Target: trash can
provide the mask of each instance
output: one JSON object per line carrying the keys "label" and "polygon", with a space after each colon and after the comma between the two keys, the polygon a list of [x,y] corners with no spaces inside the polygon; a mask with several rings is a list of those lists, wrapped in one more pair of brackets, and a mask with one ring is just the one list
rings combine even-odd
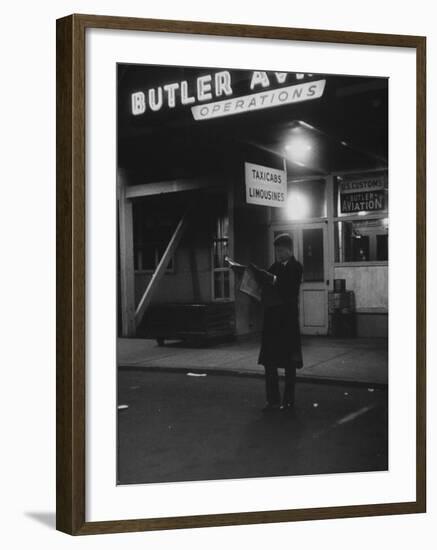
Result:
{"label": "trash can", "polygon": [[356,336],[356,323],[355,300],[355,296],[353,291],[338,292],[334,291],[328,293],[328,309],[329,321],[328,334],[332,336],[349,338]]}
{"label": "trash can", "polygon": [[346,291],[346,279],[334,279],[334,293],[345,293]]}

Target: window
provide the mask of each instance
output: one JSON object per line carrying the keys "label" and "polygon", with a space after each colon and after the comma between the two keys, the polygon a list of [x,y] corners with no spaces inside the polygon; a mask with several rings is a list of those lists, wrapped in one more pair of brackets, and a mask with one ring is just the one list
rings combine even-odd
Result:
{"label": "window", "polygon": [[302,240],[303,252],[302,256],[303,270],[303,277],[305,282],[319,282],[324,280],[324,251],[323,240],[324,234],[322,228],[304,228],[302,231]]}
{"label": "window", "polygon": [[380,218],[378,219],[369,219],[346,221],[339,221],[335,223],[335,236],[336,262],[355,262],[378,261],[388,261],[388,218]]}
{"label": "window", "polygon": [[[153,272],[157,267],[171,238],[176,225],[171,216],[165,215],[161,212],[151,212],[150,209],[146,210],[142,204],[134,205],[133,213],[134,233],[133,231],[134,244],[134,270],[140,272]],[[174,271],[174,259],[171,258],[167,267],[168,272]]]}
{"label": "window", "polygon": [[388,233],[386,234],[377,234],[376,238],[377,242],[376,252],[377,258],[375,258],[379,261],[384,261],[388,260]]}
{"label": "window", "polygon": [[339,263],[356,262],[388,262],[388,182],[387,171],[379,171],[348,175],[334,178],[334,216],[336,220],[334,224],[335,254],[335,261]]}
{"label": "window", "polygon": [[[138,246],[134,248],[134,267],[135,271],[154,271],[157,267],[160,261],[168,243],[168,241],[165,243],[159,242],[144,243],[138,244]],[[167,271],[173,271],[173,258],[171,258],[167,267]]]}
{"label": "window", "polygon": [[228,265],[226,264],[225,259],[228,254],[229,244],[229,239],[228,235],[229,227],[228,215],[220,215],[217,219],[215,234],[212,243],[213,299],[216,300],[226,300],[230,298],[230,270]]}

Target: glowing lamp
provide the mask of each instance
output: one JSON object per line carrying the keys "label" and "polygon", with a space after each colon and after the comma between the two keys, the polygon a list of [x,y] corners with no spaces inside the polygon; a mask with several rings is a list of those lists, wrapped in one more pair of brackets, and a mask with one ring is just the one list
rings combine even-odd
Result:
{"label": "glowing lamp", "polygon": [[287,217],[294,220],[304,219],[308,217],[310,212],[310,204],[308,196],[297,190],[291,190],[288,195],[286,207]]}

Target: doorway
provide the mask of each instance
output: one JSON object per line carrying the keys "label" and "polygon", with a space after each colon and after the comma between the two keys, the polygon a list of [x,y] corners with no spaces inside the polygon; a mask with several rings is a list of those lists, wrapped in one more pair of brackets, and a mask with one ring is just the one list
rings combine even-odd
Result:
{"label": "doorway", "polygon": [[327,252],[327,225],[324,221],[315,223],[287,225],[275,225],[271,231],[271,262],[276,261],[273,242],[280,233],[287,233],[293,239],[293,254],[303,267],[303,275],[300,296],[300,325],[302,334],[311,335],[326,335],[328,331],[328,292],[329,288]]}

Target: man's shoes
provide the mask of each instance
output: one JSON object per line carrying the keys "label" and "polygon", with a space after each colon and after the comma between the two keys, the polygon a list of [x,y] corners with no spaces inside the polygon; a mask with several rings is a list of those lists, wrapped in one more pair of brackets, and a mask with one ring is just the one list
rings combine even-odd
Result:
{"label": "man's shoes", "polygon": [[280,409],[280,405],[278,404],[265,403],[267,404],[262,408],[262,412],[272,412],[279,411]]}
{"label": "man's shoes", "polygon": [[294,402],[285,402],[287,403],[283,403],[280,408],[281,411],[290,411],[294,409]]}

